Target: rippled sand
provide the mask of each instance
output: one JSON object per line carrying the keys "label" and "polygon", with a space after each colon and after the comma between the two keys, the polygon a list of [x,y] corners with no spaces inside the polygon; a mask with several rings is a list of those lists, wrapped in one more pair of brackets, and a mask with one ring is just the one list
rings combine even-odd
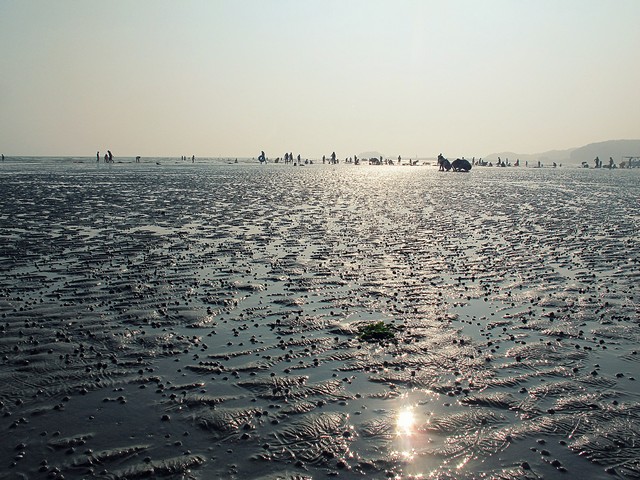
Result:
{"label": "rippled sand", "polygon": [[[262,478],[266,479],[347,478],[574,478],[640,478],[640,404],[638,395],[640,270],[639,222],[640,171],[602,171],[571,169],[475,169],[469,174],[441,173],[434,167],[391,167],[176,164],[87,165],[45,163],[34,165],[0,164],[0,398],[2,439],[0,478]],[[366,341],[359,337],[359,326],[383,320],[395,336],[391,340]]]}

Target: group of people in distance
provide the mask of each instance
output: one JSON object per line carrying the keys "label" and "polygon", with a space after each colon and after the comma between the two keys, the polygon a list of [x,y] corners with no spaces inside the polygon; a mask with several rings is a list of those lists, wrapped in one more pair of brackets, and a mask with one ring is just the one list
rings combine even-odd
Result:
{"label": "group of people in distance", "polygon": [[611,169],[616,168],[615,162],[614,161],[612,157],[609,158],[609,162],[608,166],[603,166],[603,164],[602,159],[601,161],[597,155],[594,160],[594,164],[595,164],[594,168],[607,168]]}
{"label": "group of people in distance", "polygon": [[[298,165],[307,164],[313,164],[313,160],[306,159],[302,160],[300,153],[295,158],[293,153],[286,152],[283,158],[285,164],[294,164],[294,166]],[[323,164],[327,163],[332,164],[338,164],[339,162],[335,152],[331,152],[333,153],[328,157],[323,154],[322,161]],[[264,151],[261,151],[260,155],[258,155],[258,161],[262,164],[267,162],[268,160]],[[278,157],[272,161],[275,163],[279,163],[282,158]],[[347,163],[353,163],[353,159],[348,158],[344,160]]]}
{"label": "group of people in distance", "polygon": [[[384,159],[381,155],[379,158],[375,157],[367,159],[360,159],[356,154],[352,157],[347,157],[342,161],[346,164],[350,164],[359,165],[363,160],[371,165],[395,165],[396,163],[393,159]],[[285,164],[293,164],[294,166],[306,164],[314,164],[313,160],[305,159],[303,160],[300,154],[294,157],[293,153],[285,153],[283,159]],[[323,155],[322,158],[322,163],[325,164],[335,165],[341,162],[334,151],[329,156]],[[265,163],[269,160],[264,151],[261,151],[257,158],[261,164]],[[408,165],[418,165],[418,160],[417,159],[413,161],[409,158]],[[397,161],[397,165],[402,165],[402,158],[399,154]],[[272,160],[274,163],[278,163],[282,160],[280,156]]]}
{"label": "group of people in distance", "polygon": [[[110,150],[107,150],[107,153],[105,153],[104,158],[104,163],[113,163],[113,156]],[[100,154],[99,150],[96,154],[96,161],[99,162],[100,160]]]}
{"label": "group of people in distance", "polygon": [[[112,163],[114,162],[112,152],[109,150],[106,151],[108,152],[104,154],[104,163]],[[100,162],[100,153],[99,150],[96,154],[96,162]],[[135,157],[135,163],[140,163],[141,159],[141,155],[140,157],[139,155]],[[188,156],[181,156],[181,160],[186,161],[188,160]],[[195,163],[195,155],[192,155],[191,160],[192,163]],[[3,161],[4,160],[4,156],[2,156]]]}

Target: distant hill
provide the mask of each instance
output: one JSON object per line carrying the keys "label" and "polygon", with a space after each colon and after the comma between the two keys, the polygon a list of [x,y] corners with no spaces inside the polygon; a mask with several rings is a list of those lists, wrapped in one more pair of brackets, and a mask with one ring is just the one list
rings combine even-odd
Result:
{"label": "distant hill", "polygon": [[597,155],[605,163],[611,156],[615,163],[620,163],[625,156],[640,156],[640,140],[614,140],[590,144],[573,150],[570,154],[570,161],[573,163],[580,163],[584,161],[591,163]]}
{"label": "distant hill", "polygon": [[528,162],[531,164],[535,164],[539,161],[543,164],[549,164],[554,162],[558,163],[569,162],[570,156],[573,149],[567,150],[556,150],[535,154],[521,154],[513,152],[503,152],[491,154],[483,158],[483,160],[493,162],[497,161],[498,156],[503,161],[509,160],[512,163],[519,159],[521,164]]}
{"label": "distant hill", "polygon": [[520,159],[521,164],[526,161],[530,163],[536,163],[539,161],[544,164],[553,162],[562,163],[580,164],[584,161],[591,163],[596,156],[606,162],[611,156],[618,165],[625,156],[640,156],[640,140],[611,140],[590,144],[576,148],[564,150],[555,150],[534,154],[521,154],[513,152],[503,152],[490,154],[482,159],[493,162],[495,162],[499,156],[502,160],[508,159],[513,163],[516,159]]}

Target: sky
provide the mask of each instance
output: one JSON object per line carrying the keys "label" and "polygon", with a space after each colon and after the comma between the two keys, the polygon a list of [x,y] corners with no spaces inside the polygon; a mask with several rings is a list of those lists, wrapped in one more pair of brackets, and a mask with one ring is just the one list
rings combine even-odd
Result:
{"label": "sky", "polygon": [[263,149],[269,158],[289,152],[316,159],[335,151],[339,158],[374,150],[388,157],[481,156],[508,151],[525,154],[577,147],[603,140],[640,138],[640,0],[55,0],[0,0],[0,152],[6,155],[62,155],[91,156],[109,149],[117,156],[256,157]]}

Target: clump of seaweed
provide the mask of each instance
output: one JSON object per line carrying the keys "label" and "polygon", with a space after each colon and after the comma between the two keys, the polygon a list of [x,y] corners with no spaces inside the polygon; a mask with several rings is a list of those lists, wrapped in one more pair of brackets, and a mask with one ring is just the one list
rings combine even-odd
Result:
{"label": "clump of seaweed", "polygon": [[395,338],[395,332],[399,330],[400,328],[388,323],[381,321],[376,322],[358,327],[358,331],[359,333],[358,338],[365,341],[372,342],[384,340],[391,340]]}

